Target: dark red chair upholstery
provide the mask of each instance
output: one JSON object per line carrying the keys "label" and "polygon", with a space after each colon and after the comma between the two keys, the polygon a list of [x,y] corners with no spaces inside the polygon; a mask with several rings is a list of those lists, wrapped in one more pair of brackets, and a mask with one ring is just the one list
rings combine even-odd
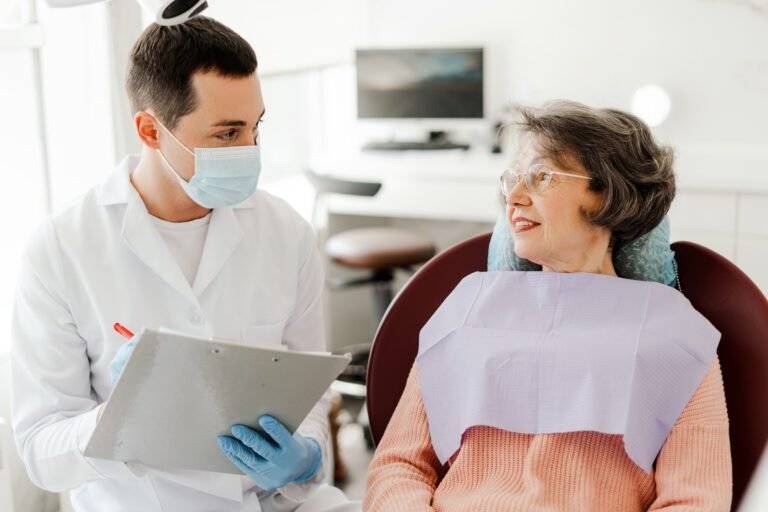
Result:
{"label": "dark red chair upholstery", "polygon": [[696,309],[708,319],[722,334],[718,352],[722,368],[729,418],[734,480],[733,511],[737,507],[743,496],[750,478],[768,441],[768,300],[751,280],[733,263],[711,250],[692,242],[677,242],[672,245],[678,265],[682,291]]}
{"label": "dark red chair upholstery", "polygon": [[[672,245],[679,267],[679,275],[683,292],[691,302],[723,334],[718,351],[721,362],[730,419],[734,485],[733,511],[738,506],[768,438],[768,301],[752,281],[735,265],[715,252],[691,242],[677,242]],[[419,330],[463,277],[475,271],[485,271],[490,233],[469,239],[437,255],[419,270],[400,291],[381,322],[372,347],[368,370],[367,403],[372,437],[376,443],[380,440],[405,386],[406,379],[417,353]]]}
{"label": "dark red chair upholstery", "polygon": [[414,274],[393,300],[378,327],[369,358],[367,381],[367,404],[371,434],[375,444],[380,440],[403,391],[410,370],[417,354],[419,331],[447,296],[466,275],[476,271],[486,271],[488,247],[491,237],[490,233],[477,236],[456,245],[436,255]]}

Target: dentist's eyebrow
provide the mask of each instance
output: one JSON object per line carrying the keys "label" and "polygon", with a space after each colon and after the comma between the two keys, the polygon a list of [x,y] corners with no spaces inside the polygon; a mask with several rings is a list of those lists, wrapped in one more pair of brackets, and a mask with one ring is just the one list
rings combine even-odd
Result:
{"label": "dentist's eyebrow", "polygon": [[[242,127],[247,125],[246,121],[240,120],[223,120],[216,123],[211,126],[218,127]],[[264,117],[266,110],[263,110],[259,117],[259,121]]]}
{"label": "dentist's eyebrow", "polygon": [[217,127],[239,127],[246,126],[246,122],[241,120],[223,120],[219,122],[212,125],[212,126]]}

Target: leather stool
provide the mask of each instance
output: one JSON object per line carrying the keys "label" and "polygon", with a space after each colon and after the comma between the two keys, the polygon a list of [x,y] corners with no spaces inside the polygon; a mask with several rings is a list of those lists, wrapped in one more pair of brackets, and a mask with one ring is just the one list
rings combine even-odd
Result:
{"label": "leather stool", "polygon": [[[404,229],[389,227],[371,227],[347,230],[330,237],[325,244],[326,253],[333,262],[344,267],[370,270],[371,274],[365,278],[340,279],[329,281],[330,288],[340,289],[369,284],[374,286],[374,314],[375,325],[379,324],[393,296],[391,285],[394,278],[394,272],[398,267],[409,271],[411,266],[426,262],[435,254],[435,247],[430,239],[416,232]],[[320,175],[308,169],[304,174],[317,192],[312,214],[313,224],[317,213],[318,206],[323,196],[330,193],[371,197],[376,195],[381,187],[381,183],[346,180],[324,175]]]}
{"label": "leather stool", "polygon": [[394,271],[399,268],[410,270],[412,266],[426,262],[435,254],[435,247],[430,239],[413,231],[390,227],[371,227],[369,228],[351,229],[332,236],[326,243],[326,252],[333,262],[344,267],[371,270],[370,276],[359,279],[335,280],[330,283],[333,288],[347,288],[367,284],[374,285],[374,313],[375,326],[379,323],[392,299],[393,294],[391,285],[394,278]]}
{"label": "leather stool", "polygon": [[[392,285],[396,268],[411,271],[411,267],[429,260],[435,253],[435,248],[430,239],[413,231],[390,227],[371,227],[346,230],[328,239],[325,246],[327,255],[334,263],[349,268],[370,270],[369,274],[361,278],[343,278],[331,280],[327,284],[334,289],[345,289],[365,285],[372,285],[374,302],[373,313],[374,325],[378,326],[393,297]],[[334,387],[340,392],[346,395],[361,398],[365,397],[366,375],[371,342],[366,342],[345,347],[339,352],[352,353],[352,360],[339,377]]]}

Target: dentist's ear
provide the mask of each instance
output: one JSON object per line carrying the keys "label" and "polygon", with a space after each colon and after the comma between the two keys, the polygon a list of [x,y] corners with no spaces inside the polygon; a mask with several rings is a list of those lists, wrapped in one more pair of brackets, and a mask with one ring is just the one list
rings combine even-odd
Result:
{"label": "dentist's ear", "polygon": [[142,144],[152,149],[158,149],[159,145],[158,132],[160,128],[154,116],[145,111],[138,111],[134,117],[134,122],[137,134]]}

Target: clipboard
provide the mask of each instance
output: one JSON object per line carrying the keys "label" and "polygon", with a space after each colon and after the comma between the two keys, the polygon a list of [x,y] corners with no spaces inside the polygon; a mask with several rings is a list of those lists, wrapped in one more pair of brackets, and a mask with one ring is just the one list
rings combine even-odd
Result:
{"label": "clipboard", "polygon": [[279,345],[256,345],[233,341],[192,337],[168,330],[144,329],[104,409],[84,452],[86,457],[135,462],[165,469],[185,469],[237,474],[243,473],[220,452],[216,438],[220,434],[230,435],[230,427],[236,423],[248,425],[260,431],[257,420],[262,414],[270,414],[279,420],[293,433],[350,360],[350,355],[340,356],[324,353],[290,351]]}

